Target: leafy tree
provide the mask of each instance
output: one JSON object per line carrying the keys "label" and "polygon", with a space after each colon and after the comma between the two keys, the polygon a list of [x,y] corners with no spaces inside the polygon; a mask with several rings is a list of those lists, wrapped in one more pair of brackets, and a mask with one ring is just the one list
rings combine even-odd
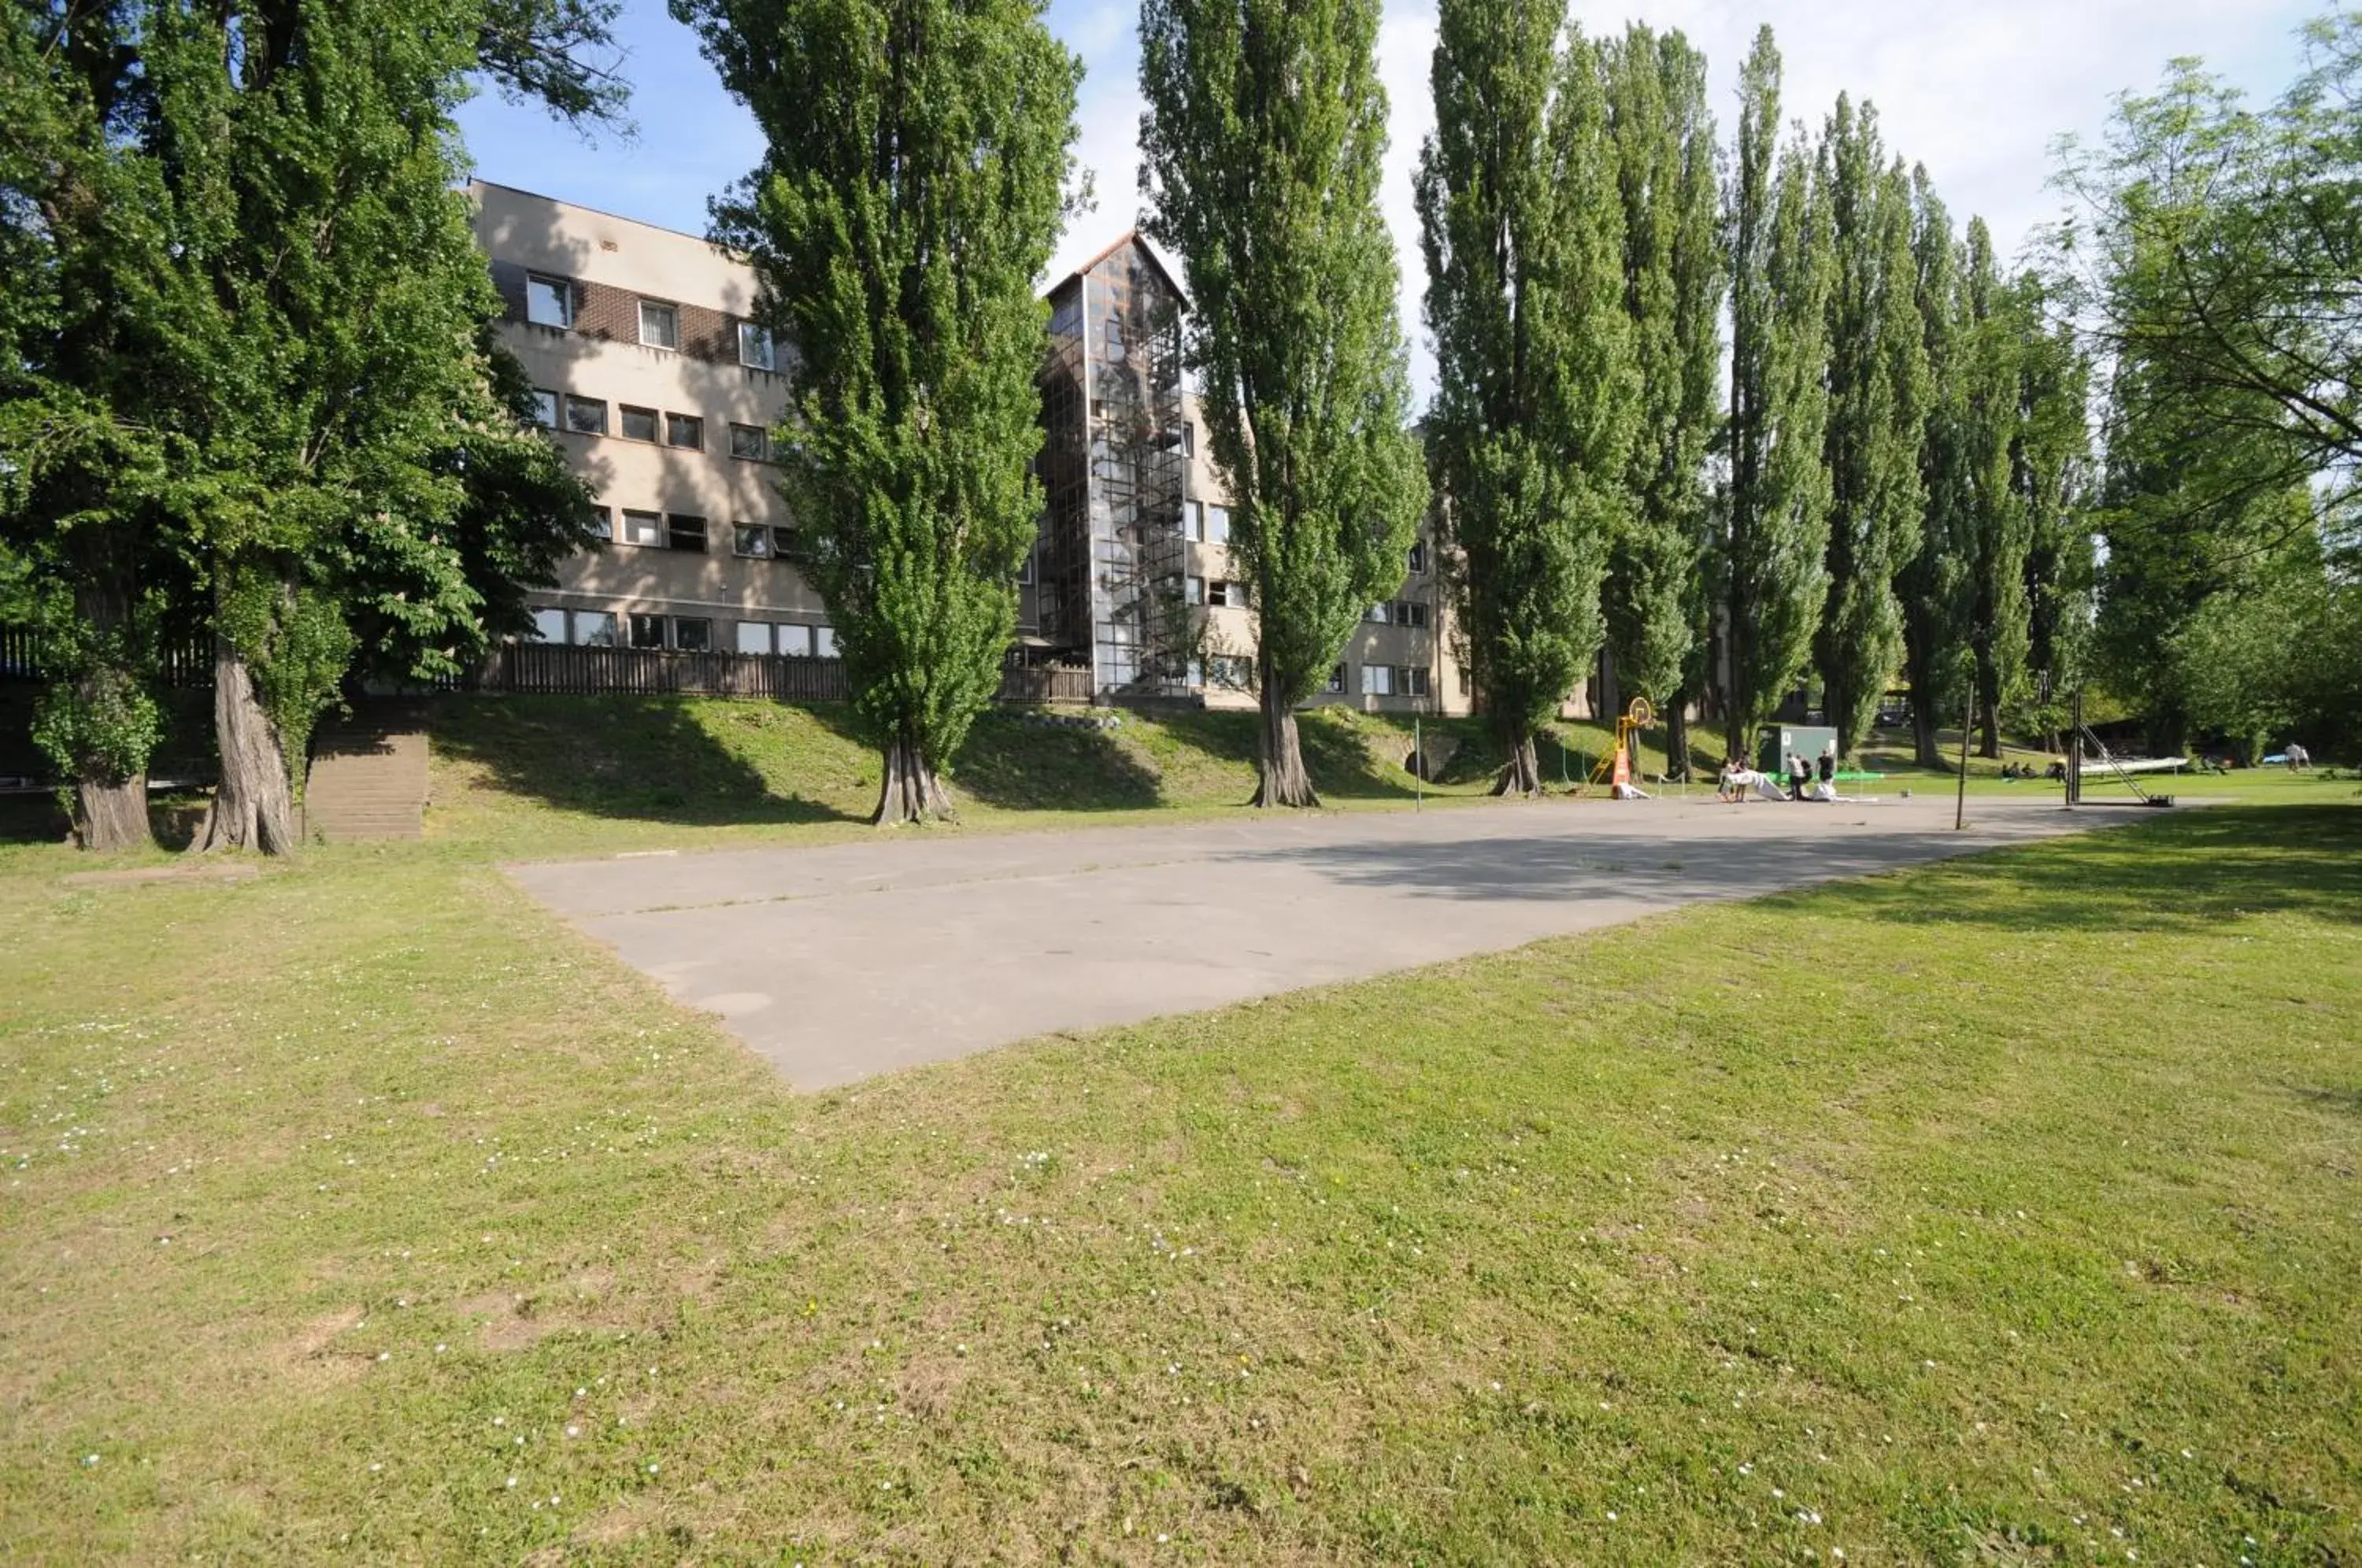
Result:
{"label": "leafy tree", "polygon": [[2022,416],[2020,359],[2029,336],[2024,304],[1999,276],[1989,231],[1981,217],[1969,225],[1964,280],[1968,344],[1956,375],[1962,418],[1962,458],[1969,487],[1966,564],[1969,587],[1969,638],[1975,660],[1975,721],[1981,731],[1980,756],[1999,757],[2002,707],[2020,696],[2029,649],[2029,606],[2024,580],[2031,543],[2031,515],[2016,484],[2014,458]]}
{"label": "leafy tree", "polygon": [[1427,424],[1433,480],[1454,555],[1471,669],[1507,758],[1497,790],[1529,796],[1541,790],[1534,731],[1571,690],[1601,635],[1597,599],[1607,537],[1622,505],[1623,462],[1638,387],[1620,300],[1620,215],[1595,52],[1578,35],[1563,53],[1555,47],[1564,21],[1561,0],[1444,0],[1431,70],[1438,127],[1422,149],[1416,182],[1428,274],[1427,317],[1438,348],[1439,390]]}
{"label": "leafy tree", "polygon": [[1731,280],[1732,350],[1727,522],[1722,550],[1731,677],[1727,713],[1731,751],[1743,758],[1752,756],[1755,736],[1805,667],[1827,586],[1824,558],[1828,539],[1829,479],[1822,455],[1827,417],[1827,309],[1834,275],[1825,193],[1801,148],[1794,145],[1774,163],[1779,124],[1780,58],[1769,27],[1760,29],[1740,75],[1741,109],[1735,167],[1725,204]]}
{"label": "leafy tree", "polygon": [[1826,129],[1821,154],[1838,270],[1828,308],[1830,411],[1825,447],[1831,484],[1828,599],[1815,647],[1827,715],[1843,756],[1865,734],[1878,701],[1902,660],[1902,625],[1893,580],[1918,549],[1924,503],[1919,457],[1927,392],[1926,354],[1917,307],[1909,182],[1899,163],[1884,169],[1874,109],[1865,104],[1859,116],[1843,94]]}
{"label": "leafy tree", "polygon": [[1940,721],[1956,707],[1959,693],[1955,669],[1972,610],[1969,602],[1969,561],[1976,493],[1970,469],[1966,367],[1973,356],[1973,340],[1959,264],[1959,246],[1947,211],[1922,168],[1915,171],[1916,294],[1932,387],[1921,439],[1920,462],[1926,509],[1918,547],[1895,584],[1904,617],[1904,667],[1912,694],[1914,759],[1924,767],[1942,765],[1937,733]]}
{"label": "leafy tree", "polygon": [[1187,321],[1187,354],[1199,377],[1212,461],[1232,498],[1231,554],[1256,614],[1255,682],[1261,711],[1259,805],[1314,804],[1293,712],[1324,677],[1367,604],[1394,587],[1428,494],[1418,444],[1406,427],[1408,371],[1396,305],[1397,265],[1378,203],[1387,107],[1374,60],[1381,8],[1376,0],[1144,0],[1142,14],[1142,187],[1151,204],[1143,228],[1184,260],[1195,298]]}
{"label": "leafy tree", "polygon": [[1065,215],[1079,62],[1050,35],[1032,0],[677,0],[674,14],[695,27],[727,87],[751,109],[768,144],[758,169],[715,209],[717,235],[753,257],[768,311],[792,346],[794,391],[781,483],[811,552],[807,572],[830,609],[858,716],[884,754],[881,825],[948,814],[941,770],[994,692],[1015,621],[1018,574],[1033,536],[1041,492],[1028,467],[1040,444],[1035,379],[1046,348],[1046,311],[1033,291]]}
{"label": "leafy tree", "polygon": [[[1612,548],[1604,602],[1614,669],[1619,679],[1667,711],[1671,725],[1680,731],[1693,690],[1686,677],[1700,638],[1707,520],[1705,458],[1717,427],[1723,272],[1717,231],[1716,146],[1704,58],[1677,30],[1659,36],[1637,23],[1601,47],[1622,213],[1624,296],[1639,376],[1640,407],[1627,484],[1637,502]],[[1687,766],[1683,737],[1670,745],[1676,768]]]}
{"label": "leafy tree", "polygon": [[[2098,146],[2070,144],[2062,173],[2077,208],[2062,230],[2061,275],[2093,347],[2103,357],[2139,362],[2142,373],[2114,384],[2114,396],[2136,395],[2190,410],[2201,423],[2252,439],[2244,465],[2206,477],[2260,495],[2322,481],[2340,500],[2353,491],[2362,452],[2362,12],[2339,8],[2307,28],[2306,69],[2277,101],[2257,111],[2194,61],[2177,61],[2155,94],[2125,96]],[[2189,503],[2202,509],[2237,497],[2191,493]]]}
{"label": "leafy tree", "polygon": [[2015,321],[2020,338],[2017,350],[2017,420],[2011,452],[2011,486],[2026,522],[2025,598],[2026,603],[2029,702],[2024,715],[2031,726],[2055,738],[2066,723],[2069,696],[2082,681],[2089,655],[2096,566],[2088,512],[2092,481],[2088,401],[2089,362],[2069,324],[2048,322],[2048,295],[2039,275],[2026,274],[2015,284]]}
{"label": "leafy tree", "polygon": [[[481,329],[499,309],[469,224],[450,113],[484,57],[491,15],[469,0],[345,0],[303,8],[226,5],[203,13],[146,0],[108,6],[15,8],[7,20],[9,117],[33,128],[1,170],[0,229],[40,281],[34,304],[9,315],[6,529],[48,575],[47,604],[72,604],[68,682],[43,727],[80,776],[83,814],[110,788],[112,834],[145,839],[136,770],[147,755],[126,682],[136,688],[160,599],[214,634],[219,787],[201,846],[292,849],[293,783],[312,723],[354,657],[354,618],[400,603],[400,632],[424,673],[444,668],[482,636],[470,545],[458,537],[473,481],[512,455],[546,473],[552,458],[493,392]],[[542,84],[590,79],[518,28],[560,26],[576,43],[603,25],[597,6],[533,5],[506,14],[499,48],[531,52]],[[498,530],[546,558],[579,535],[572,507]]]}

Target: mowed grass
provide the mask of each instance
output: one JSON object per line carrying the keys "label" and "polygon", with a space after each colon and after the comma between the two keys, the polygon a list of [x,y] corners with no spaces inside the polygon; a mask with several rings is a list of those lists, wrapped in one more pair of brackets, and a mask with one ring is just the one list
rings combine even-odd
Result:
{"label": "mowed grass", "polygon": [[243,884],[65,887],[58,854],[19,850],[0,876],[0,1556],[11,1561],[547,1561],[1729,1562],[2327,1563],[2362,1549],[2362,811],[2212,810],[1754,904],[1709,908],[1397,977],[993,1054],[818,1096],[792,1094],[723,1033],[539,911],[491,870],[429,846],[325,851]]}

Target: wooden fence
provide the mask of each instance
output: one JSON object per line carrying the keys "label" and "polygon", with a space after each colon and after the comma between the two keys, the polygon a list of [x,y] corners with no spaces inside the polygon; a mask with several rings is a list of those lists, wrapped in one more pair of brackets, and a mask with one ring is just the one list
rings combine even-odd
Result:
{"label": "wooden fence", "polygon": [[[214,679],[213,648],[208,639],[195,638],[165,647],[155,655],[152,670],[154,680],[165,688],[178,689],[209,687]],[[46,679],[45,640],[33,629],[18,626],[0,626],[0,680],[37,681]]]}

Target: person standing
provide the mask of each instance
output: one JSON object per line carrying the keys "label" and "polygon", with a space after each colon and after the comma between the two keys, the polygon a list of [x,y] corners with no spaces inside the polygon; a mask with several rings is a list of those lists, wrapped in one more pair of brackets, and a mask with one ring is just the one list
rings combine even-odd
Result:
{"label": "person standing", "polygon": [[2309,767],[2310,762],[2309,753],[2301,744],[2291,741],[2286,748],[2286,761],[2290,771],[2301,771]]}
{"label": "person standing", "polygon": [[1791,800],[1801,802],[1807,798],[1807,789],[1812,778],[1811,767],[1800,753],[1791,753],[1788,763]]}
{"label": "person standing", "polygon": [[1817,777],[1820,783],[1826,786],[1833,784],[1837,759],[1835,741],[1827,744],[1817,761]]}

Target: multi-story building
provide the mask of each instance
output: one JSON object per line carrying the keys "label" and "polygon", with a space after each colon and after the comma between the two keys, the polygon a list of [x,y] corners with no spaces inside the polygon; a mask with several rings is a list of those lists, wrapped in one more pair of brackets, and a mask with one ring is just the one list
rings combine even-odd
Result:
{"label": "multi-story building", "polygon": [[[548,642],[827,657],[834,648],[823,605],[796,567],[795,522],[778,491],[768,447],[788,395],[778,347],[752,318],[757,285],[751,268],[705,239],[479,181],[477,229],[508,311],[502,335],[531,374],[542,414],[596,494],[599,543],[563,564],[557,587],[534,598],[537,633]],[[1045,513],[1021,589],[1017,658],[1088,667],[1091,690],[1102,701],[1163,699],[1249,707],[1253,618],[1227,547],[1229,511],[1180,370],[1179,322],[1187,299],[1150,248],[1129,234],[1051,289],[1051,348],[1042,373]],[[1431,548],[1424,537],[1409,550],[1402,588],[1368,611],[1319,700],[1386,710],[1466,712],[1470,695],[1447,635],[1446,609]]]}

